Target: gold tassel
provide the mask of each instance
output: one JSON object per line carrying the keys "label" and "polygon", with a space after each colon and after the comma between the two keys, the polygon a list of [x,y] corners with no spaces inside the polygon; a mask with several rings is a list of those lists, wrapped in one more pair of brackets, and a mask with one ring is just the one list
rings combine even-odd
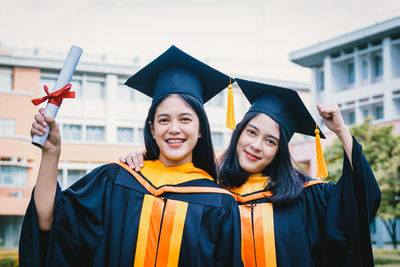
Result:
{"label": "gold tassel", "polygon": [[231,82],[231,77],[230,79],[230,83],[228,87],[228,94],[227,111],[227,115],[226,126],[231,129],[233,130],[236,128],[234,114],[234,107],[233,94]]}
{"label": "gold tassel", "polygon": [[320,134],[320,132],[316,123],[315,136],[316,134],[316,152],[317,168],[316,177],[319,178],[325,178],[329,175],[328,174],[327,168],[323,153],[320,137],[319,132]]}

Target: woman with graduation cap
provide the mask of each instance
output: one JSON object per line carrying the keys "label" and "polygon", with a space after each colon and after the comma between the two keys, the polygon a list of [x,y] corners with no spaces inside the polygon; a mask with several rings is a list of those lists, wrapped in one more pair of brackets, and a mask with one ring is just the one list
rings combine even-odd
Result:
{"label": "woman with graduation cap", "polygon": [[219,176],[220,182],[234,194],[239,205],[242,230],[242,258],[245,266],[373,266],[373,260],[369,228],[369,224],[373,220],[380,203],[380,191],[369,165],[362,153],[361,145],[351,135],[344,123],[337,105],[316,106],[328,129],[334,132],[340,140],[344,149],[344,161],[342,175],[337,184],[324,182],[309,177],[294,168],[289,151],[288,143],[295,132],[317,137],[317,176],[327,177],[322,152],[319,142],[319,134],[323,137],[296,91],[240,79],[235,79],[246,97],[252,105],[234,131],[229,147],[220,160]]}
{"label": "woman with graduation cap", "polygon": [[230,193],[215,183],[216,172],[210,130],[203,104],[228,85],[230,78],[172,46],[164,53],[127,80],[127,85],[154,98],[146,119],[144,135],[148,158],[140,172],[133,171],[124,164],[109,164],[99,167],[62,192],[57,183],[57,168],[61,147],[61,140],[55,119],[44,117],[42,110],[35,118],[31,133],[40,135],[44,132],[43,124],[48,123],[51,127],[49,137],[42,151],[42,159],[35,189],[24,219],[20,242],[20,266],[242,266],[240,254],[240,225],[238,205]]}
{"label": "woman with graduation cap", "polygon": [[[295,132],[312,136],[317,135],[317,154],[319,169],[317,175],[322,178],[327,176],[321,149],[318,145],[320,132],[296,91],[289,89],[239,79],[235,79],[245,95],[252,105],[233,133],[229,147],[220,160],[219,169],[219,181],[232,192],[239,205],[241,221],[242,255],[244,266],[373,266],[373,261],[369,228],[369,224],[373,219],[380,203],[380,191],[369,165],[362,154],[361,147],[345,125],[336,105],[321,106],[317,107],[327,127],[335,133],[342,143],[345,152],[342,176],[336,185],[311,178],[294,168],[289,151],[288,143]],[[128,161],[131,167],[136,167],[140,161],[140,156],[130,155],[121,160]]]}

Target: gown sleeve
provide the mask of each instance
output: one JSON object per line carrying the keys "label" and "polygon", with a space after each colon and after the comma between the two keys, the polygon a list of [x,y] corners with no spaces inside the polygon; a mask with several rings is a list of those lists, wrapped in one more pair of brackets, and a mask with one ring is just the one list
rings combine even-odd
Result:
{"label": "gown sleeve", "polygon": [[215,257],[214,266],[219,267],[223,266],[242,267],[243,265],[241,257],[241,242],[240,235],[241,231],[240,224],[240,219],[239,210],[236,202],[231,196],[227,196],[228,200],[226,205],[220,215],[221,219],[220,227],[219,233],[215,246]]}
{"label": "gown sleeve", "polygon": [[112,180],[115,176],[116,168],[109,165],[104,165],[94,170],[81,179],[66,190],[62,192],[58,184],[57,187],[54,208],[54,217],[50,231],[41,231],[38,226],[38,220],[33,195],[27,209],[22,227],[19,248],[19,252],[20,266],[50,266],[55,263],[59,266],[84,266],[89,264],[95,252],[93,250],[97,241],[103,233],[104,214],[107,212],[108,206],[106,201],[112,190]]}
{"label": "gown sleeve", "polygon": [[352,159],[352,168],[345,152],[344,158],[342,175],[330,195],[326,211],[324,235],[326,254],[327,255],[326,262],[329,266],[338,261],[345,259],[343,264],[347,266],[373,266],[373,259],[370,235],[369,226],[375,216],[380,203],[381,195],[380,190],[370,166],[362,153],[362,147],[353,136]]}

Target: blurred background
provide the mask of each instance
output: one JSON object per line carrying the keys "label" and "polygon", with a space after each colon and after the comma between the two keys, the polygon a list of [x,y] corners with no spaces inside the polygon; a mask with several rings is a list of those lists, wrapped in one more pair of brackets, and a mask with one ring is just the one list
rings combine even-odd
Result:
{"label": "blurred background", "polygon": [[[0,13],[0,262],[10,255],[15,259],[22,220],[35,182],[40,161],[40,150],[31,145],[29,133],[34,114],[38,111],[29,100],[44,95],[43,85],[53,88],[64,59],[71,45],[83,47],[83,53],[72,81],[72,88],[76,93],[76,99],[66,99],[57,117],[63,140],[63,146],[58,175],[60,186],[64,189],[97,166],[113,161],[130,152],[143,149],[143,124],[150,102],[150,98],[122,85],[128,78],[173,44],[200,60],[229,75],[285,87],[297,90],[316,120],[324,130],[314,104],[338,103],[347,124],[354,127],[353,134],[360,139],[381,186],[384,197],[378,216],[371,225],[371,236],[378,260],[377,264],[400,264],[400,257],[397,252],[400,236],[400,131],[400,2],[396,0],[333,1],[299,0],[295,1],[245,0],[78,0],[63,1],[37,0],[2,0]],[[227,95],[226,89],[206,104],[211,126],[214,147],[218,156],[227,147],[232,132],[225,127]],[[292,156],[312,177],[315,173],[315,156],[314,139],[295,135],[290,144]],[[323,143],[330,170],[330,180],[336,180],[340,177],[341,149],[331,132],[325,129],[326,139]],[[236,123],[243,116],[249,105],[238,87],[234,83],[234,94]]]}

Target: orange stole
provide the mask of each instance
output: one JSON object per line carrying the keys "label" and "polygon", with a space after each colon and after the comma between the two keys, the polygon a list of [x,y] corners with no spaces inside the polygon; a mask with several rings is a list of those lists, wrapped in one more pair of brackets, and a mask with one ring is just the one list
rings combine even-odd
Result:
{"label": "orange stole", "polygon": [[274,232],[273,209],[272,203],[260,203],[255,205],[239,205],[241,219],[242,239],[242,259],[245,267],[261,266],[276,267],[276,260],[275,245]]}
{"label": "orange stole", "polygon": [[[276,267],[275,232],[274,234],[273,203],[260,203],[258,204],[249,204],[239,205],[241,219],[242,255],[242,259],[245,267],[261,266],[272,267]],[[273,195],[269,190],[244,196],[234,193],[233,195],[237,202],[242,203],[266,197],[269,197]],[[303,185],[304,188],[326,182],[319,180],[310,180]]]}
{"label": "orange stole", "polygon": [[143,202],[139,226],[134,265],[135,267],[150,266],[178,266],[181,243],[188,205],[188,203],[170,199],[166,200],[150,195],[145,195]]}

